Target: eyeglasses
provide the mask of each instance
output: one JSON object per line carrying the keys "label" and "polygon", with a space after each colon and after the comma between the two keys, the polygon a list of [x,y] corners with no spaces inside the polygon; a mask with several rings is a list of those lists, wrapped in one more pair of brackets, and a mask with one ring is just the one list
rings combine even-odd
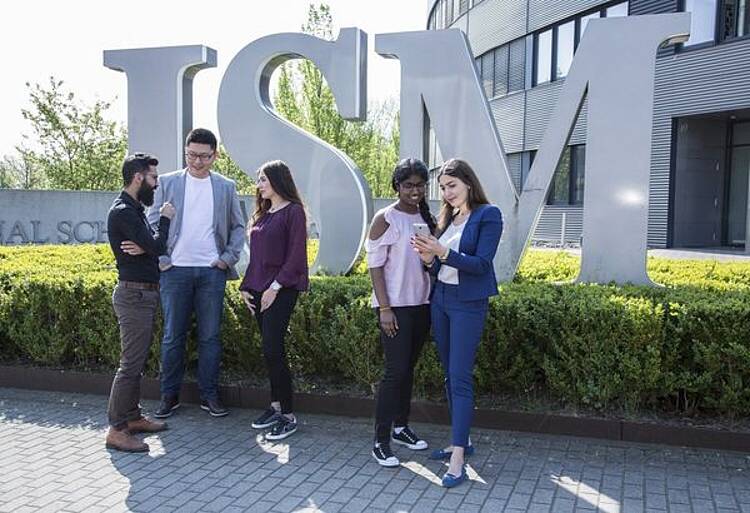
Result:
{"label": "eyeglasses", "polygon": [[188,160],[193,161],[198,160],[205,161],[209,160],[214,156],[214,152],[208,153],[197,153],[190,151],[185,152],[185,156]]}
{"label": "eyeglasses", "polygon": [[414,189],[425,190],[427,185],[425,182],[419,183],[404,182],[400,184],[399,183],[399,187],[406,191],[410,191]]}

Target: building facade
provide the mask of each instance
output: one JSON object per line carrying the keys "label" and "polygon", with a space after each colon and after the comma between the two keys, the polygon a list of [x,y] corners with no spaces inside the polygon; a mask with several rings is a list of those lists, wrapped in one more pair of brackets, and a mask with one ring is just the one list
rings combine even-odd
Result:
{"label": "building facade", "polygon": [[[428,29],[461,28],[467,35],[476,60],[476,67],[505,147],[513,180],[519,191],[532,164],[578,44],[588,22],[593,18],[667,13],[687,11],[693,13],[690,41],[660,49],[657,58],[650,190],[648,243],[652,247],[745,247],[748,215],[748,171],[750,167],[750,0],[430,0]],[[534,240],[574,243],[580,241],[585,173],[586,106],[585,102],[558,167],[543,212],[534,234]],[[431,134],[427,145],[431,167],[437,167],[442,160],[438,143]]]}

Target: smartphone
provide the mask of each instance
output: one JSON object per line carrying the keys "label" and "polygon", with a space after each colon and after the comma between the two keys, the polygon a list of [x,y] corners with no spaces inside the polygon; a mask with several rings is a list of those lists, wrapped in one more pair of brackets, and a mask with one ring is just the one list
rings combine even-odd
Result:
{"label": "smartphone", "polygon": [[421,235],[426,237],[430,236],[430,231],[428,225],[425,223],[413,223],[413,231],[415,235]]}

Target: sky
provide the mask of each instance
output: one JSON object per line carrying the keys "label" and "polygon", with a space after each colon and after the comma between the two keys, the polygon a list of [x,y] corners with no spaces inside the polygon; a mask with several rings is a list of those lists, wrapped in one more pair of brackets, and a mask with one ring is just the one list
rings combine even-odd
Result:
{"label": "sky", "polygon": [[[218,51],[218,66],[199,72],[194,81],[194,125],[216,129],[216,110],[218,89],[226,67],[239,50],[259,37],[280,32],[298,32],[305,20],[309,0],[234,0],[197,1],[193,0],[129,0],[125,2],[97,2],[89,0],[27,0],[8,3],[3,10],[3,28],[0,32],[0,45],[5,51],[0,79],[0,156],[13,153],[15,145],[22,141],[22,133],[30,134],[30,127],[21,115],[21,108],[28,106],[28,90],[25,83],[46,83],[50,75],[62,80],[82,100],[89,103],[96,99],[115,100],[108,116],[124,123],[126,119],[126,78],[124,74],[105,68],[102,63],[102,50],[114,49],[203,44]],[[328,0],[336,28],[356,26],[368,33],[368,98],[370,103],[399,98],[399,67],[397,61],[383,58],[374,53],[374,34],[424,29],[427,17],[427,0]]]}

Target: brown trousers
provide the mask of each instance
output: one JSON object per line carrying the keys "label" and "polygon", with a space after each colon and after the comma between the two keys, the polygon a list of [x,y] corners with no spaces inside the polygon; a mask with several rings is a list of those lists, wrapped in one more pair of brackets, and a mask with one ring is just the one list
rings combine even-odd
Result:
{"label": "brown trousers", "polygon": [[121,354],[119,366],[113,381],[108,406],[108,415],[109,425],[117,429],[123,429],[128,423],[141,417],[140,398],[141,381],[153,335],[153,325],[159,302],[159,292],[155,290],[144,290],[125,288],[118,284],[114,291],[112,300],[120,331],[121,347]]}

